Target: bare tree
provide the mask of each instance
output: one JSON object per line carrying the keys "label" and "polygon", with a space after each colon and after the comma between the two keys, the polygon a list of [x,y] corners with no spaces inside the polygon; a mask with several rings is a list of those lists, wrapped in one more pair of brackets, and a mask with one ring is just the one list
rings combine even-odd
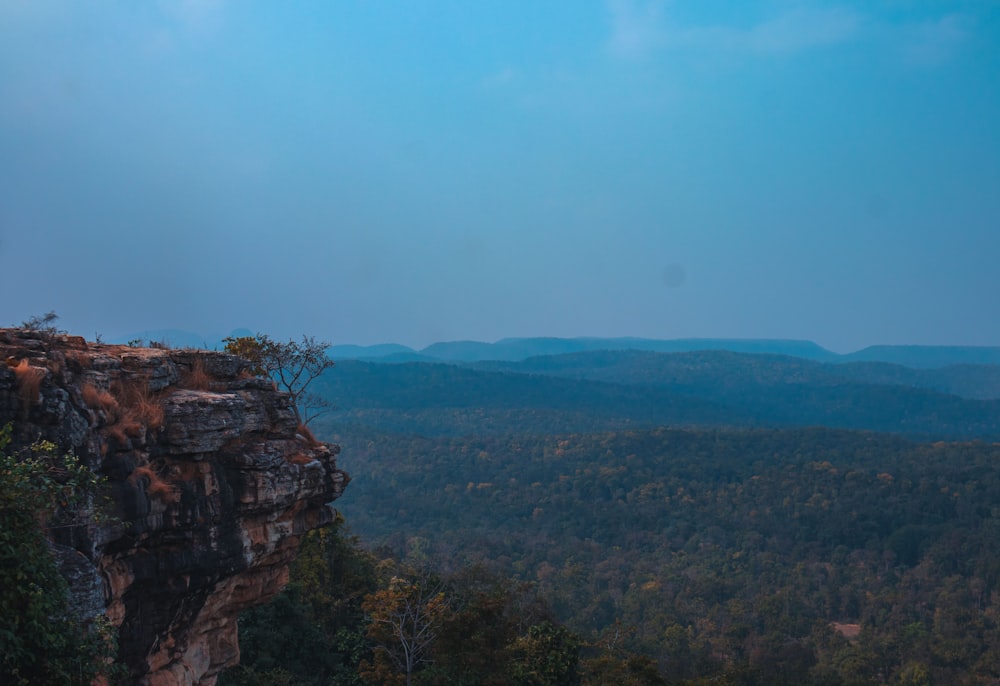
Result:
{"label": "bare tree", "polygon": [[258,333],[254,336],[224,338],[226,351],[246,359],[252,363],[251,371],[255,374],[271,378],[281,390],[288,392],[292,399],[296,419],[300,425],[305,425],[318,416],[330,410],[330,404],[326,399],[308,391],[310,383],[335,364],[325,353],[331,344],[304,335],[299,343],[292,338],[286,343],[275,341],[265,334]]}
{"label": "bare tree", "polygon": [[54,311],[50,311],[41,315],[35,315],[24,321],[20,324],[20,328],[40,334],[42,341],[47,343],[51,343],[54,337],[68,333],[56,325],[59,315]]}
{"label": "bare tree", "polygon": [[382,589],[366,597],[363,607],[369,619],[368,637],[376,643],[375,663],[367,666],[366,672],[381,681],[385,676],[384,669],[389,666],[404,674],[406,686],[411,686],[413,674],[421,665],[427,662],[430,651],[448,614],[449,608],[441,583],[426,573],[413,578],[392,577],[387,588]]}

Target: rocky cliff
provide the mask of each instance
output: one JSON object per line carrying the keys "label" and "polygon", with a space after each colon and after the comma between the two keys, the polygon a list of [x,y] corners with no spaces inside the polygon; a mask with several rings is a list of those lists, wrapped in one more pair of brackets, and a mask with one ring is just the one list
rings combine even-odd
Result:
{"label": "rocky cliff", "polygon": [[267,601],[283,587],[301,535],[333,519],[329,503],[340,495],[349,479],[334,463],[339,447],[316,442],[298,429],[288,395],[276,391],[270,381],[249,375],[246,361],[219,352],[138,348],[90,343],[81,338],[7,328],[0,334],[0,424],[13,421],[16,443],[27,445],[41,436],[72,452],[106,480],[108,520],[85,515],[71,525],[50,528],[50,537],[73,591],[74,610],[84,619],[104,612],[119,631],[120,659],[130,671],[128,682],[147,685],[214,684],[219,671],[239,661],[235,619],[244,609]]}

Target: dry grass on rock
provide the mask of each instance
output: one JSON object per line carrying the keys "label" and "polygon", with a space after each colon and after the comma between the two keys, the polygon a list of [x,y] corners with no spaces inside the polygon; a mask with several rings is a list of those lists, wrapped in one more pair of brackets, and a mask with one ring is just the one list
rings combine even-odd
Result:
{"label": "dry grass on rock", "polygon": [[212,390],[215,380],[205,369],[202,359],[195,359],[190,370],[182,373],[180,385],[183,388],[188,390],[205,391]]}
{"label": "dry grass on rock", "polygon": [[16,381],[20,398],[24,407],[40,403],[40,392],[41,384],[47,373],[46,369],[31,366],[27,359],[22,359],[13,369],[16,377]]}
{"label": "dry grass on rock", "polygon": [[164,502],[173,503],[179,501],[180,495],[177,489],[166,481],[151,467],[147,465],[143,465],[136,468],[128,478],[131,483],[136,484],[142,479],[146,480],[145,492],[153,499],[156,499]]}

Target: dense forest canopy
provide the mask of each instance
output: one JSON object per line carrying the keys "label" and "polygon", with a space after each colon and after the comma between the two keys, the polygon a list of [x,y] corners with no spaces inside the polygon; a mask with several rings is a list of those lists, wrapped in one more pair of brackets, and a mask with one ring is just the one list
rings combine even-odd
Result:
{"label": "dense forest canopy", "polygon": [[[787,357],[714,351],[668,354],[639,351],[593,351],[515,361],[460,364],[343,362],[316,383],[338,411],[317,421],[318,434],[343,445],[343,463],[354,479],[338,506],[376,568],[436,575],[452,619],[469,610],[461,576],[470,569],[489,570],[505,597],[531,589],[545,609],[535,618],[574,636],[575,674],[565,683],[892,684],[974,684],[1000,680],[1000,555],[993,550],[1000,531],[1000,424],[993,367],[919,370],[881,363],[829,364]],[[371,602],[358,610],[355,646],[367,646],[350,673],[364,683],[389,683],[389,652],[379,656]],[[503,649],[484,661],[511,683],[564,683],[515,679],[518,642],[530,635],[511,628],[504,612],[483,620],[502,636]],[[456,648],[442,639],[433,658],[413,666],[413,684],[450,683]],[[370,573],[367,595],[402,593],[392,574]],[[548,644],[554,661],[570,644]]]}
{"label": "dense forest canopy", "polygon": [[[585,636],[595,636],[616,622],[636,627],[630,646],[658,658],[670,674],[718,673],[741,665],[765,668],[788,642],[802,647],[808,666],[836,671],[835,662],[848,659],[895,673],[916,662],[952,681],[968,671],[992,676],[996,652],[994,590],[1000,578],[1000,558],[992,550],[1000,528],[996,503],[1000,501],[1000,447],[978,443],[917,443],[881,435],[827,430],[694,431],[660,429],[648,431],[484,439],[410,438],[369,435],[359,459],[369,465],[340,508],[359,531],[402,556],[423,556],[460,566],[485,561],[518,578],[534,581],[570,626]],[[835,626],[860,626],[861,640],[852,644]],[[693,653],[680,661],[675,643],[681,634]],[[868,652],[873,645],[883,645],[880,668]],[[811,672],[804,667],[787,683],[802,683]],[[903,644],[904,629],[922,638]]]}
{"label": "dense forest canopy", "polygon": [[346,426],[375,427],[393,433],[454,436],[512,433],[563,433],[664,426],[790,427],[821,426],[889,432],[929,439],[1000,438],[1000,368],[987,366],[955,366],[934,370],[917,370],[877,363],[825,364],[791,357],[714,351],[671,354],[636,351],[599,351],[528,359],[520,363],[484,362],[469,366],[440,363],[379,363],[347,360],[317,382],[318,391],[343,412],[318,425],[329,433],[343,432]]}

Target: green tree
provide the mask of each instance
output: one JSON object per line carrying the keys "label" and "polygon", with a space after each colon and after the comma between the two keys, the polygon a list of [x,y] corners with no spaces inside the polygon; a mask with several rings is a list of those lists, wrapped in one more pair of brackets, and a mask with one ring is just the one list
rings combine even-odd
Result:
{"label": "green tree", "polygon": [[326,686],[336,667],[336,655],[329,650],[327,640],[320,628],[310,615],[310,609],[304,601],[299,588],[293,585],[268,604],[250,609],[241,616],[239,622],[239,640],[242,654],[240,668],[225,674],[219,683],[231,686],[249,686],[269,684],[286,675],[295,684],[303,686]]}
{"label": "green tree", "polygon": [[38,684],[88,686],[98,677],[113,671],[110,663],[116,649],[111,628],[103,618],[76,618],[68,610],[68,585],[60,574],[43,531],[42,522],[50,521],[55,513],[85,506],[99,484],[95,475],[71,455],[60,454],[53,443],[37,442],[25,454],[9,455],[4,451],[10,443],[11,428],[9,424],[0,429],[0,682],[14,686],[26,686]]}
{"label": "green tree", "polygon": [[450,610],[432,651],[433,664],[420,674],[420,683],[432,686],[508,686],[510,682],[507,673],[515,641],[531,626],[552,619],[552,612],[538,595],[535,586],[527,582],[518,582],[500,575],[483,564],[474,564],[447,578],[447,594]]}
{"label": "green tree", "polygon": [[666,682],[660,674],[655,661],[648,656],[634,653],[625,648],[625,643],[633,637],[636,632],[636,626],[624,626],[617,619],[614,624],[605,629],[597,640],[588,647],[595,654],[582,662],[583,686],[600,686],[604,684],[615,684],[619,686],[666,686]]}
{"label": "green tree", "polygon": [[531,626],[525,634],[517,639],[512,646],[513,658],[509,667],[510,683],[519,686],[579,686],[581,679],[578,666],[580,646],[580,639],[565,627],[554,625],[548,621],[537,625]]}
{"label": "green tree", "polygon": [[280,388],[291,396],[297,421],[301,425],[306,425],[318,416],[329,410],[329,403],[323,398],[308,391],[309,385],[325,371],[334,366],[334,362],[327,356],[326,351],[330,346],[329,342],[318,341],[313,337],[303,335],[301,342],[291,339],[287,342],[276,341],[265,334],[258,333],[254,336],[224,338],[225,351],[251,361],[251,372],[272,379]]}
{"label": "green tree", "polygon": [[288,678],[288,683],[305,686],[352,686],[359,684],[358,665],[366,655],[368,646],[364,634],[364,613],[361,607],[363,597],[378,587],[373,555],[361,549],[359,540],[345,531],[343,519],[338,514],[331,526],[311,531],[303,538],[292,566],[289,586],[268,604],[248,610],[239,619],[241,665],[220,675],[219,686],[273,686]]}

